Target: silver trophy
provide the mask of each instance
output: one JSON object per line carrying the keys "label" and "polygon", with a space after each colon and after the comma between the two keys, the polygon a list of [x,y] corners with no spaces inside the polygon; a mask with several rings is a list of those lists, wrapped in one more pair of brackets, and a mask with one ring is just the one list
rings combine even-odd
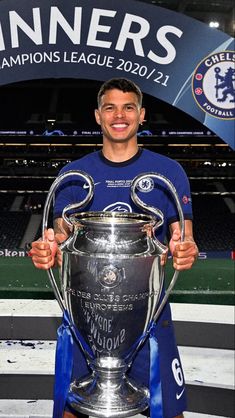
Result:
{"label": "silver trophy", "polygon": [[61,291],[58,287],[52,269],[48,270],[50,281],[60,307],[69,313],[71,326],[80,336],[79,341],[91,371],[90,375],[82,379],[78,379],[71,383],[70,389],[76,401],[72,402],[72,407],[77,411],[96,417],[127,417],[135,415],[148,408],[150,399],[149,390],[127,377],[126,373],[132,364],[133,358],[148,336],[152,322],[157,320],[178,277],[176,270],[161,302],[159,302],[164,280],[164,267],[160,264],[161,256],[167,252],[167,248],[155,238],[155,232],[164,222],[163,214],[159,209],[147,206],[136,194],[137,184],[150,178],[158,179],[167,185],[175,201],[179,214],[182,240],[184,235],[184,220],[180,202],[176,190],[170,181],[160,174],[151,172],[139,175],[133,180],[131,188],[131,197],[134,203],[147,214],[107,212],[74,212],[78,209],[85,207],[94,195],[94,181],[89,175],[81,171],[70,171],[56,178],[50,189],[45,205],[43,216],[43,232],[47,227],[49,210],[55,189],[68,177],[77,176],[89,184],[89,190],[85,200],[65,207],[62,216],[72,231],[67,240],[61,244],[62,257],[61,278]]}

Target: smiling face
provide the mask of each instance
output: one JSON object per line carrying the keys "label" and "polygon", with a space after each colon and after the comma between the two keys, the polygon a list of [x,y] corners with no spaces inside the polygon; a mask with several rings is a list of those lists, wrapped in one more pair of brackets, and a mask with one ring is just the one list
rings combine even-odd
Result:
{"label": "smiling face", "polygon": [[138,130],[139,124],[143,122],[145,114],[145,109],[140,107],[137,95],[133,92],[124,92],[115,88],[106,91],[101,98],[99,109],[95,109],[95,116],[97,123],[101,126],[104,141],[110,141],[116,143],[123,143],[131,140],[136,142],[136,135]]}

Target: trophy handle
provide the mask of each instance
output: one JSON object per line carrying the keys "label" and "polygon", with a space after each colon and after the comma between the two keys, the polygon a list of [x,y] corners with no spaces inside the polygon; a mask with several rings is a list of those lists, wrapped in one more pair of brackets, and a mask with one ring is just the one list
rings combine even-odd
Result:
{"label": "trophy handle", "polygon": [[[152,206],[149,206],[140,199],[137,195],[135,191],[137,185],[139,181],[144,180],[150,177],[160,180],[166,184],[172,195],[175,201],[179,216],[180,229],[181,235],[180,241],[182,242],[184,239],[185,232],[184,217],[181,205],[176,189],[170,180],[164,176],[158,173],[154,172],[150,172],[146,173],[143,173],[135,177],[132,183],[131,188],[131,197],[134,203],[139,207],[145,211],[152,213],[160,219],[153,228],[153,232],[155,233],[156,228],[162,225],[164,221],[163,213],[158,209]],[[163,298],[153,318],[153,320],[156,322],[165,305],[178,277],[179,273],[176,269],[167,289]],[[165,247],[157,240],[157,246],[160,250]],[[165,251],[161,251],[162,254]]]}
{"label": "trophy handle", "polygon": [[[89,203],[92,198],[94,194],[94,182],[91,176],[86,173],[82,171],[73,171],[71,170],[58,176],[52,184],[49,190],[46,200],[43,213],[42,226],[42,236],[44,239],[44,235],[46,228],[47,230],[48,222],[49,212],[52,200],[54,196],[54,192],[64,179],[70,176],[77,176],[84,179],[88,184],[89,190],[85,198],[81,202],[73,204],[68,205],[64,208],[62,213],[62,217],[67,224],[71,227],[73,227],[73,225],[66,214],[70,210],[80,208],[84,206]],[[48,268],[47,272],[53,291],[62,311],[65,311],[65,305],[57,285],[53,272],[52,268]]]}

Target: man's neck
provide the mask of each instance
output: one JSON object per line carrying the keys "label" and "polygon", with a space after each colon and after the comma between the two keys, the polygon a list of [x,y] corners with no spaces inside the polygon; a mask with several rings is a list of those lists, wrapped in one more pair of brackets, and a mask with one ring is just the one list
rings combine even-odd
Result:
{"label": "man's neck", "polygon": [[137,154],[138,150],[138,145],[136,141],[133,143],[112,143],[104,141],[102,150],[104,157],[110,161],[115,162],[122,162],[126,161],[130,159],[135,155]]}

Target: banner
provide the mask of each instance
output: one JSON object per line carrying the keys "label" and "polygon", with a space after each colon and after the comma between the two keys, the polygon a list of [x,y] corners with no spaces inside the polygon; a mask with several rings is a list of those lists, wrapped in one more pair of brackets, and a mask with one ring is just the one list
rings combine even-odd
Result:
{"label": "banner", "polygon": [[27,253],[25,249],[13,248],[15,249],[4,248],[0,248],[0,257],[24,257],[28,254]]}
{"label": "banner", "polygon": [[49,0],[45,1],[33,0],[1,0],[0,5],[0,85],[33,79],[54,78],[69,78],[90,79],[103,81],[113,77],[126,77],[137,83],[143,91],[184,111],[203,124],[235,149],[234,129],[235,75],[234,60],[235,62],[234,39],[226,34],[196,20],[175,12],[156,6],[132,0],[121,2],[117,0]]}

